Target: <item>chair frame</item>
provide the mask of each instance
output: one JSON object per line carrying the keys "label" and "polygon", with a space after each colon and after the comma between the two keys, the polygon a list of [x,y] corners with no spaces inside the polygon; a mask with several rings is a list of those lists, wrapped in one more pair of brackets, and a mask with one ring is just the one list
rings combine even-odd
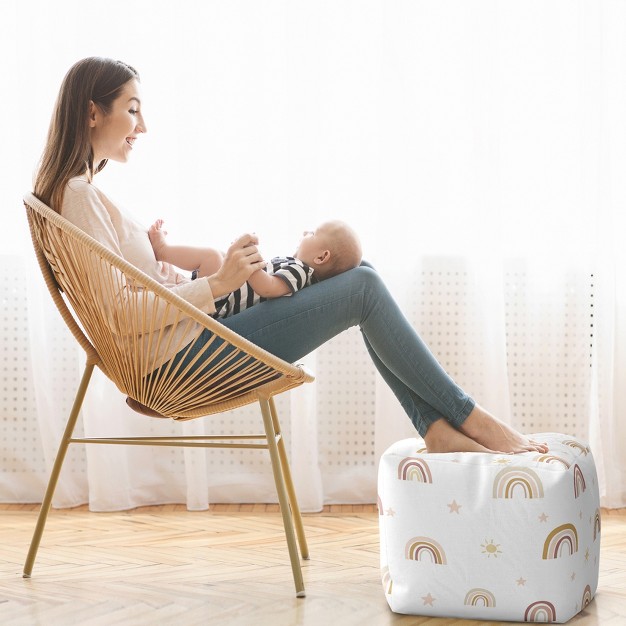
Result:
{"label": "chair frame", "polygon": [[[64,460],[70,444],[136,445],[268,450],[281,512],[297,597],[305,597],[305,590],[298,549],[303,559],[309,559],[309,551],[289,465],[284,440],[273,396],[315,379],[313,375],[300,366],[287,363],[241,337],[152,279],[79,229],[43,203],[32,194],[27,194],[24,199],[31,234],[38,262],[48,289],[65,323],[86,353],[86,363],[55,459],[23,570],[23,578],[30,578]],[[259,402],[264,429],[262,434],[247,434],[191,436],[86,438],[73,436],[85,395],[95,366],[99,367],[122,391],[160,413],[163,406],[153,404],[154,397],[136,397],[137,390],[125,382],[114,378],[106,362],[106,355],[101,355],[84,330],[85,324],[75,306],[68,302],[58,277],[63,271],[56,262],[54,270],[49,261],[55,260],[55,248],[61,240],[65,246],[82,247],[120,272],[141,289],[151,292],[178,312],[183,319],[192,320],[247,356],[252,357],[265,373],[258,375],[259,384],[233,392],[232,387],[226,397],[212,396],[208,403],[206,398],[197,406],[177,408],[170,405],[164,416],[180,420],[192,419]],[[210,385],[210,375],[206,375],[206,384]]]}

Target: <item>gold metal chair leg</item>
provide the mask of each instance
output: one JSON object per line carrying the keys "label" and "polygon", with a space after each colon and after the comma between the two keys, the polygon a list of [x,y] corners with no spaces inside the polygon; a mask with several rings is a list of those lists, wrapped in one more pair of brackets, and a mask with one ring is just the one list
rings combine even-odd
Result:
{"label": "gold metal chair leg", "polygon": [[87,363],[78,389],[74,401],[57,453],[50,477],[42,503],[37,522],[24,567],[23,578],[30,578],[40,542],[44,529],[54,493],[65,457],[83,401],[94,368],[94,364]]}
{"label": "gold metal chair leg", "polygon": [[281,510],[293,575],[297,597],[305,597],[305,590],[293,521],[283,470],[281,458],[276,440],[276,432],[268,398],[259,398],[268,444],[273,472]]}
{"label": "gold metal chair leg", "polygon": [[[310,558],[309,551],[299,506],[296,495],[283,437],[281,436],[278,442],[278,449],[280,457],[282,469],[292,511],[295,528],[297,535],[302,558],[306,560]],[[281,429],[273,396],[269,401],[270,409],[275,432],[281,433]]]}

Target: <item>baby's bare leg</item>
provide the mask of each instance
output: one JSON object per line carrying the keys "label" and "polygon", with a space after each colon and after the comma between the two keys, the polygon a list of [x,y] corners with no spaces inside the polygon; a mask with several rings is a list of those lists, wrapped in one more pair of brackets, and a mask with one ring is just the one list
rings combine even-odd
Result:
{"label": "baby's bare leg", "polygon": [[196,247],[171,245],[167,243],[166,238],[167,233],[163,228],[163,220],[157,220],[149,229],[148,234],[157,260],[169,263],[181,269],[189,271],[198,270],[198,277],[213,275],[221,267],[223,260],[223,254],[215,249]]}

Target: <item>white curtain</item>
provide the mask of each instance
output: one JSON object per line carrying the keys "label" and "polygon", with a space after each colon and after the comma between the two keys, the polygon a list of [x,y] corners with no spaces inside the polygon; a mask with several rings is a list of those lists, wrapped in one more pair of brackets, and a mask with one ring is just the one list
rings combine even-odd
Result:
{"label": "white curtain", "polygon": [[[92,7],[78,1],[10,0],[0,5],[0,48],[4,87],[0,107],[0,200],[7,209],[0,235],[2,276],[20,276],[6,289],[2,343],[8,348],[3,426],[8,434],[0,461],[0,501],[37,499],[81,369],[81,356],[64,334],[37,277],[19,204],[42,149],[54,99],[65,70],[82,56],[99,55],[123,59],[140,70],[148,133],[139,139],[129,165],[110,164],[95,182],[146,224],[162,216],[172,240],[225,247],[241,231],[257,231],[267,255],[290,252],[301,231],[331,216],[349,220],[361,234],[367,258],[379,269],[410,318],[454,377],[492,411],[527,432],[562,431],[590,440],[598,466],[604,506],[626,506],[626,467],[619,454],[626,444],[626,257],[621,240],[626,229],[626,4],[621,1],[383,1],[111,1]],[[314,511],[327,502],[374,502],[377,458],[390,442],[413,433],[399,406],[373,370],[355,329],[307,358],[319,381],[279,401],[303,507]],[[275,499],[266,461],[258,455],[94,447],[71,456],[72,469],[63,475],[56,505],[65,506],[87,501],[98,510],[174,501],[202,509],[211,501],[269,501]],[[86,434],[168,431],[176,427],[131,414],[109,382],[96,378],[84,408]],[[195,433],[231,424],[243,430],[258,426],[255,411],[245,409],[233,415],[185,424],[182,428]],[[20,284],[24,285],[29,335],[18,347],[12,344],[11,308]],[[29,382],[20,386],[23,402],[11,400],[13,348],[28,360]],[[17,453],[13,438],[28,423],[39,438]],[[26,397],[36,397],[36,406],[25,410]]]}

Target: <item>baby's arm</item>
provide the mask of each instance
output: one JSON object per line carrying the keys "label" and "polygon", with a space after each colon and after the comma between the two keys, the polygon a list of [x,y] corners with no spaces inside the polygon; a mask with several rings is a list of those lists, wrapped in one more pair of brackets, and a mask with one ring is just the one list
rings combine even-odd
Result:
{"label": "baby's arm", "polygon": [[275,298],[291,294],[292,290],[285,280],[277,276],[269,274],[263,270],[259,270],[250,276],[248,282],[256,294],[265,298]]}

